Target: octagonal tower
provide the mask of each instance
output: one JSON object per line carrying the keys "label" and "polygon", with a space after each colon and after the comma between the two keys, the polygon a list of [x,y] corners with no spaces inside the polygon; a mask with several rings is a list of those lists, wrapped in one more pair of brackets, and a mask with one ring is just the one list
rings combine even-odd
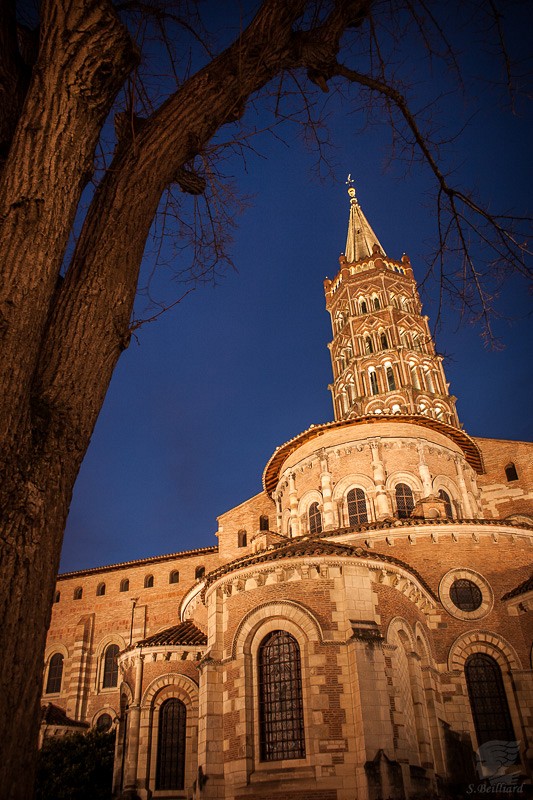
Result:
{"label": "octagonal tower", "polygon": [[409,258],[406,254],[398,261],[388,258],[359,205],[353,182],[349,179],[350,212],[345,253],[339,257],[340,269],[335,279],[324,281],[327,309],[331,316],[333,339],[329,345],[334,379],[330,386],[336,421],[378,414],[423,414],[459,428],[454,396],[449,394],[441,356],[436,353],[426,316],[422,315],[422,307]]}

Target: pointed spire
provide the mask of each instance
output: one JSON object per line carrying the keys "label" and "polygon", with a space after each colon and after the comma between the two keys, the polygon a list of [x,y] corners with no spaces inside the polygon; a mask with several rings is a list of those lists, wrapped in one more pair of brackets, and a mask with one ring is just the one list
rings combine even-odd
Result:
{"label": "pointed spire", "polygon": [[357,200],[353,179],[349,174],[346,183],[348,186],[348,193],[350,197],[350,213],[345,253],[346,258],[349,263],[355,262],[368,257],[372,255],[374,245],[377,245],[385,256],[385,252],[373,230],[367,220]]}

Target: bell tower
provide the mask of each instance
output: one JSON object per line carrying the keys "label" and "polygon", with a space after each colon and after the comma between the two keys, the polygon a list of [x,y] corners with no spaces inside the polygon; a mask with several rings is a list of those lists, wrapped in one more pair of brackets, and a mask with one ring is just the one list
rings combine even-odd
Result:
{"label": "bell tower", "polygon": [[324,283],[327,309],[331,317],[333,340],[329,345],[334,379],[330,387],[336,421],[354,419],[361,416],[398,414],[425,415],[460,428],[455,405],[455,398],[449,394],[441,357],[436,352],[426,316],[422,316],[422,307],[409,258],[406,254],[398,261],[388,258],[360,207],[352,179],[348,176],[350,211],[345,252],[339,257],[340,270],[333,280],[326,279]]}

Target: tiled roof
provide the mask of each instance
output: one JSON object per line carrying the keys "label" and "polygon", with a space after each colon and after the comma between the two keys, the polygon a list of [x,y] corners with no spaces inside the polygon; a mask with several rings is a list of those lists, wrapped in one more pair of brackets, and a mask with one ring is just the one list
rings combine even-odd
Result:
{"label": "tiled roof", "polygon": [[186,645],[205,646],[207,643],[207,636],[190,621],[184,621],[177,625],[166,629],[143,640],[137,643],[137,646],[150,647],[148,646],[179,645]]}
{"label": "tiled roof", "polygon": [[277,448],[265,467],[263,474],[263,487],[270,496],[276,488],[282,466],[291,453],[305,443],[324,434],[328,431],[343,427],[347,428],[364,424],[380,424],[387,423],[396,424],[407,423],[433,429],[451,439],[463,452],[468,463],[479,474],[483,473],[483,463],[480,449],[473,439],[462,430],[441,421],[421,414],[417,415],[401,414],[374,415],[370,414],[347,420],[340,420],[322,424],[312,425],[308,429]]}
{"label": "tiled roof", "polygon": [[112,564],[59,574],[58,581],[76,576],[82,576],[97,573],[147,564],[164,562],[196,555],[200,555],[218,552],[218,545],[207,547],[150,557],[124,562],[119,562]]}
{"label": "tiled roof", "polygon": [[226,564],[210,572],[206,577],[206,584],[204,590],[212,583],[220,578],[225,574],[247,567],[266,562],[305,556],[345,556],[377,561],[387,562],[400,567],[411,573],[436,602],[437,597],[423,578],[414,568],[397,558],[377,552],[368,551],[361,547],[326,541],[318,536],[313,535],[292,540],[288,543],[277,545],[268,550],[255,554],[249,555]]}
{"label": "tiled roof", "polygon": [[521,595],[533,590],[533,574],[530,577],[513,589],[508,592],[502,596],[502,600],[510,599]]}
{"label": "tiled roof", "polygon": [[73,720],[67,716],[66,712],[61,708],[49,702],[47,705],[41,707],[41,721],[49,725],[64,726],[80,728],[88,728],[89,724],[79,721]]}

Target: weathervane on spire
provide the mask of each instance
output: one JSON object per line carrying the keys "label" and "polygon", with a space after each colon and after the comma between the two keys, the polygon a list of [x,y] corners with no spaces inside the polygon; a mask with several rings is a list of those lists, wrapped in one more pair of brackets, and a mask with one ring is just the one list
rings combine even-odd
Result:
{"label": "weathervane on spire", "polygon": [[354,185],[354,181],[352,178],[350,173],[347,178],[346,183],[348,187],[348,193],[351,199],[351,203],[356,205],[357,201],[356,196],[356,191]]}

